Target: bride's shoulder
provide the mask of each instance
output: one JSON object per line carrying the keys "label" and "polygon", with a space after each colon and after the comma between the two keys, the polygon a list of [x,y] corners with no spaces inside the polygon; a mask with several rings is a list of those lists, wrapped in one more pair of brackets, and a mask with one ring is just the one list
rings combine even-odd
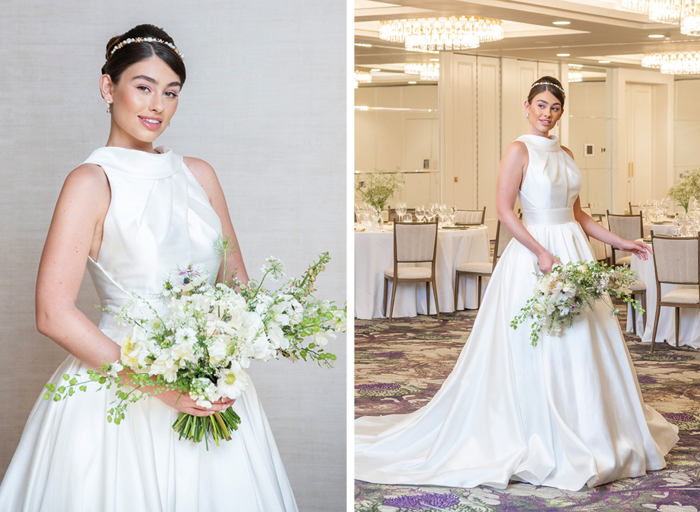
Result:
{"label": "bride's shoulder", "polygon": [[90,197],[105,195],[109,196],[109,183],[106,175],[104,171],[99,165],[92,163],[83,163],[71,171],[66,178],[63,188],[64,191],[70,193],[86,194]]}
{"label": "bride's shoulder", "polygon": [[221,191],[221,186],[217,177],[216,173],[211,165],[205,161],[201,159],[193,157],[183,157],[183,161],[194,177],[206,192],[210,199]]}
{"label": "bride's shoulder", "polygon": [[561,149],[566,153],[573,159],[574,159],[574,156],[571,150],[568,148],[562,145],[561,144]]}

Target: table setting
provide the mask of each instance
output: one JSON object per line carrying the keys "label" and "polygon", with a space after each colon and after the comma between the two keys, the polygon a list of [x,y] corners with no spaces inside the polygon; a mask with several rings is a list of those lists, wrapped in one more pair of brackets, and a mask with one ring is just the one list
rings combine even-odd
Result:
{"label": "table setting", "polygon": [[[440,312],[454,312],[454,280],[456,267],[465,262],[488,262],[490,245],[488,227],[484,225],[465,225],[453,222],[457,208],[438,204],[416,207],[414,216],[406,211],[406,203],[397,203],[396,212],[402,222],[431,222],[438,218],[438,227],[436,261],[436,275]],[[382,310],[384,270],[393,265],[393,223],[378,222],[376,213],[361,204],[356,206],[355,243],[355,316],[360,319],[383,318]],[[397,289],[393,317],[414,317],[418,314],[427,314],[425,288],[422,284],[401,284]],[[458,309],[477,308],[477,278],[462,278],[460,282]],[[430,301],[430,314],[436,314],[434,301]],[[415,265],[431,265],[419,263]]]}

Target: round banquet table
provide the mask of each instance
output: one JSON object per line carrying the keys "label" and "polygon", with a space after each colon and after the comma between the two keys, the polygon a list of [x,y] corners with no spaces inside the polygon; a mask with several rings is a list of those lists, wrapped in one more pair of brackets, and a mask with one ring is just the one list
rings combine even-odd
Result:
{"label": "round banquet table", "polygon": [[[393,266],[393,231],[388,229],[381,232],[355,232],[355,317],[361,319],[382,318],[384,270]],[[454,312],[454,287],[455,270],[458,265],[468,262],[489,262],[489,233],[486,225],[460,230],[438,230],[436,265],[436,280],[440,312]],[[426,314],[426,296],[424,283],[401,283],[397,289],[393,317],[413,317],[419,314]],[[475,278],[460,278],[460,290],[457,309],[477,308],[477,282]],[[387,316],[389,311],[392,287],[389,282],[387,306]],[[436,313],[433,294],[431,289],[431,315]],[[429,262],[415,265],[430,266]],[[482,294],[486,286],[482,283]]]}
{"label": "round banquet table", "polygon": [[673,235],[673,222],[671,221],[660,223],[644,223],[643,225],[644,237],[650,237],[650,233],[653,229],[655,235]]}
{"label": "round banquet table", "polygon": [[[631,269],[637,273],[637,278],[644,282],[646,289],[646,326],[641,337],[642,342],[651,342],[657,302],[656,279],[653,256],[651,254],[646,261],[633,257],[631,261]],[[679,345],[689,345],[695,348],[700,348],[700,310],[691,308],[680,308],[680,330]],[[665,341],[675,347],[675,331],[674,308],[670,307],[661,307],[656,338],[656,344]],[[693,288],[693,286],[666,284],[661,284],[661,293],[665,294],[676,288]],[[643,329],[642,314],[636,313],[636,333],[641,333]],[[631,309],[628,305],[627,331],[633,331]]]}

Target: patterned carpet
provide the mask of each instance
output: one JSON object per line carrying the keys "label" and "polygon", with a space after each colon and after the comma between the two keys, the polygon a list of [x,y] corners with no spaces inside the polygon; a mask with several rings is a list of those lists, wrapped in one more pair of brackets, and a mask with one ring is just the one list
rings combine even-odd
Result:
{"label": "patterned carpet", "polygon": [[[381,485],[355,481],[355,512],[448,511],[452,512],[527,511],[555,510],[568,511],[625,511],[697,512],[700,507],[700,351],[673,348],[664,343],[658,344],[654,354],[649,354],[649,344],[637,343],[635,335],[625,334],[645,400],[680,428],[680,441],[667,457],[667,468],[638,478],[625,479],[588,490],[573,492],[512,482],[505,491],[481,487],[473,489]],[[472,328],[476,311],[445,315],[440,323],[433,316],[394,320],[391,325],[385,320],[355,320],[355,403],[357,416],[412,412],[427,403],[450,372]],[[625,315],[619,318],[624,326]]]}

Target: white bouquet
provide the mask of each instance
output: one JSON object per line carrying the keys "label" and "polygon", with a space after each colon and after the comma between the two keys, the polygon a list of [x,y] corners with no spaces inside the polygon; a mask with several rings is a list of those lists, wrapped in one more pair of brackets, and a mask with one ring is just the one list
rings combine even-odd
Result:
{"label": "white bouquet", "polygon": [[[108,412],[108,421],[118,423],[124,418],[127,405],[159,392],[176,389],[188,394],[201,407],[210,408],[213,402],[223,397],[238,399],[250,384],[247,369],[252,361],[265,361],[282,357],[316,361],[322,365],[331,366],[336,357],[323,348],[336,332],[344,332],[346,312],[328,301],[315,299],[312,294],[314,281],[331,257],[325,252],[301,278],[291,280],[274,292],[262,287],[266,277],[277,281],[284,273],[282,263],[274,257],[268,258],[260,282],[251,281],[245,286],[234,276],[230,283],[212,285],[207,282],[208,274],[196,265],[174,270],[164,284],[163,298],[168,306],[167,314],[162,315],[147,301],[141,298],[126,303],[115,312],[117,324],[132,326],[121,342],[121,360],[103,368],[102,372],[88,371],[90,381],[78,382],[77,376],[64,375],[62,384],[49,383],[44,398],[58,401],[74,394],[75,388],[86,392],[86,382],[95,381],[109,388],[116,383],[116,404]],[[211,435],[217,446],[220,439],[231,440],[230,432],[236,429],[241,420],[231,407],[206,417],[197,417],[182,412],[172,427],[183,437],[199,443]],[[138,389],[154,386],[151,392],[135,393]],[[222,250],[226,255],[228,243],[223,240]],[[118,374],[124,367],[134,372]]]}
{"label": "white bouquet", "polygon": [[[527,319],[534,318],[530,337],[532,346],[536,346],[543,328],[549,336],[560,336],[565,326],[571,326],[575,317],[587,307],[592,308],[594,301],[603,299],[609,292],[629,303],[638,311],[644,313],[639,303],[631,297],[631,286],[635,281],[634,274],[628,266],[610,267],[600,262],[586,261],[584,262],[570,262],[564,265],[556,264],[548,274],[540,275],[534,290],[534,295],[521,310],[521,314],[515,317],[511,322],[511,326],[514,330]],[[620,312],[617,308],[611,307],[614,316]]]}

